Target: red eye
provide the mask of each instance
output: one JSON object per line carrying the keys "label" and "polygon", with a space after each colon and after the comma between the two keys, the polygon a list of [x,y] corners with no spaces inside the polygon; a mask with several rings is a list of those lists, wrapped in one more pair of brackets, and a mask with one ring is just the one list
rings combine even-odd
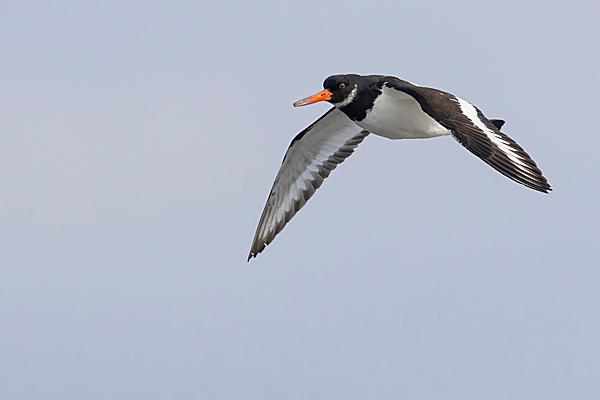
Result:
{"label": "red eye", "polygon": [[346,86],[346,84],[344,83],[340,83],[339,85],[339,89],[344,89]]}

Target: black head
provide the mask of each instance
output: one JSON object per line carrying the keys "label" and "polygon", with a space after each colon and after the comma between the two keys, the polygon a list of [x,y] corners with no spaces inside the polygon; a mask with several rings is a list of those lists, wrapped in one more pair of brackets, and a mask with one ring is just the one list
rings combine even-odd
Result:
{"label": "black head", "polygon": [[345,75],[332,75],[325,80],[323,84],[324,90],[316,94],[295,102],[294,107],[302,106],[321,101],[327,101],[339,107],[342,104],[351,102],[353,97],[356,95],[358,87],[358,81],[359,75],[351,74]]}
{"label": "black head", "polygon": [[328,101],[333,104],[340,104],[348,101],[350,97],[355,96],[358,85],[358,75],[350,74],[345,75],[332,75],[325,80],[323,84],[324,89],[329,90],[332,94],[330,99]]}

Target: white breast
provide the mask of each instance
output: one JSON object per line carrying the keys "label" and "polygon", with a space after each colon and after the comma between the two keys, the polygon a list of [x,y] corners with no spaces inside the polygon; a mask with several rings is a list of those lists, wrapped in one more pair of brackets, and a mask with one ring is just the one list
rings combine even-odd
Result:
{"label": "white breast", "polygon": [[401,91],[383,85],[382,94],[376,99],[373,107],[362,121],[357,122],[358,125],[374,134],[393,139],[428,138],[445,135],[449,134],[448,130],[424,112],[418,102],[411,96]]}

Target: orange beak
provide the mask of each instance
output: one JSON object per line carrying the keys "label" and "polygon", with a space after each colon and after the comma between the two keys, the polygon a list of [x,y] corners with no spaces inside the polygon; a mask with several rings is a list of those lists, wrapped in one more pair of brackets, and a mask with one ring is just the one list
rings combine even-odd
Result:
{"label": "orange beak", "polygon": [[320,92],[311,96],[305,98],[294,103],[293,102],[294,107],[298,107],[307,105],[322,101],[327,101],[331,99],[332,95],[332,93],[327,89],[325,89]]}

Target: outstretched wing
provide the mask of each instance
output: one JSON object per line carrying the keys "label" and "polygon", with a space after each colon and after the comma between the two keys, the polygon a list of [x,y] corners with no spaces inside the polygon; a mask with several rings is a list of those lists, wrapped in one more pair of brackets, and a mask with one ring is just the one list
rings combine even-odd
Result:
{"label": "outstretched wing", "polygon": [[256,257],[275,237],[301,208],[333,170],[348,157],[369,133],[358,126],[343,113],[334,107],[296,136],[292,141],[286,153],[271,190],[257,228],[248,258]]}
{"label": "outstretched wing", "polygon": [[546,193],[552,190],[546,179],[531,157],[512,139],[498,129],[492,122],[487,119],[479,109],[462,99],[457,99],[463,113],[460,117],[461,121],[455,124],[455,129],[451,130],[452,135],[466,148],[496,170],[513,180],[535,190]]}
{"label": "outstretched wing", "polygon": [[383,84],[412,96],[420,105],[424,112],[450,131],[454,138],[466,148],[496,170],[511,179],[532,189],[546,193],[552,189],[541,171],[531,157],[512,139],[500,130],[504,121],[487,119],[480,110],[471,104],[449,93],[434,89],[417,86],[393,77],[386,77],[382,79]]}

